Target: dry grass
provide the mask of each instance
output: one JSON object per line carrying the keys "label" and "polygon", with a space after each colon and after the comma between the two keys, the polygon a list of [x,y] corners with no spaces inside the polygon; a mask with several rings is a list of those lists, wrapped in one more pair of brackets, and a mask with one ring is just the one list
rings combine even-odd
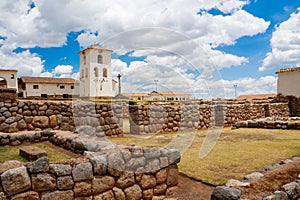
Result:
{"label": "dry grass", "polygon": [[[224,185],[228,179],[240,179],[245,175],[254,171],[259,170],[266,166],[271,165],[278,162],[282,159],[289,158],[300,154],[300,131],[294,130],[281,130],[259,129],[243,129],[231,130],[227,128],[222,130],[222,133],[217,143],[211,152],[205,157],[201,159],[199,157],[199,152],[207,132],[205,131],[201,131],[197,133],[191,145],[183,155],[179,166],[180,172],[199,180],[215,185]],[[133,145],[156,147],[163,147],[169,144],[176,134],[170,134],[154,135],[149,137],[145,136],[127,136],[123,138],[111,138],[112,141],[123,145]]]}

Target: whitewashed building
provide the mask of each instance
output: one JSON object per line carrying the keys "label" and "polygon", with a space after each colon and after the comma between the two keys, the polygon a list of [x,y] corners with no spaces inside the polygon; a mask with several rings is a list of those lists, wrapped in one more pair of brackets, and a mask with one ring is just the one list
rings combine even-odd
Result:
{"label": "whitewashed building", "polygon": [[16,92],[18,92],[18,87],[17,74],[17,70],[0,69],[0,88],[3,88],[16,89]]}
{"label": "whitewashed building", "polygon": [[300,82],[300,67],[295,67],[297,68],[289,68],[281,69],[275,73],[278,75],[277,86],[277,91],[278,95],[280,93],[284,95],[291,95],[295,96],[300,97],[300,86],[299,88]]}
{"label": "whitewashed building", "polygon": [[79,89],[78,84],[75,79],[69,78],[59,78],[37,77],[20,77],[19,80],[19,97],[25,97],[23,98],[32,97],[53,98],[69,98],[73,96],[78,96]]}
{"label": "whitewashed building", "polygon": [[154,91],[150,93],[136,93],[122,94],[132,100],[144,100],[149,101],[153,100],[172,101],[183,101],[190,100],[190,99],[192,95],[188,93],[182,92],[164,91]]}
{"label": "whitewashed building", "polygon": [[96,45],[90,47],[79,52],[80,58],[80,76],[79,95],[80,97],[99,98],[111,98],[116,95],[115,88],[116,81],[113,81],[112,77],[112,73],[111,58],[112,50],[105,49]]}

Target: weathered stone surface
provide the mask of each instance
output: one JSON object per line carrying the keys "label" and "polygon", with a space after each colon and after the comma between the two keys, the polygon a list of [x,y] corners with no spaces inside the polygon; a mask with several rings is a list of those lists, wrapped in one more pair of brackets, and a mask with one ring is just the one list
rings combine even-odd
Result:
{"label": "weathered stone surface", "polygon": [[72,171],[72,167],[70,165],[62,164],[50,164],[49,167],[50,172],[56,174],[57,176],[61,176],[70,175]]}
{"label": "weathered stone surface", "polygon": [[74,194],[72,190],[67,190],[69,191],[60,191],[48,192],[42,193],[41,198],[41,200],[73,200],[74,198]]}
{"label": "weathered stone surface", "polygon": [[142,191],[140,187],[136,184],[135,185],[125,189],[124,191],[126,200],[140,200],[142,197]]}
{"label": "weathered stone surface", "polygon": [[26,167],[22,166],[22,167],[11,169],[3,173],[1,176],[2,185],[4,190],[7,195],[13,195],[27,190],[31,187],[31,183],[30,178],[27,172]]}
{"label": "weathered stone surface", "polygon": [[155,196],[165,195],[163,194],[165,194],[167,189],[167,185],[165,184],[162,184],[155,186],[153,192]]}
{"label": "weathered stone surface", "polygon": [[92,186],[91,182],[77,182],[76,184],[75,182],[74,189],[75,197],[79,197],[88,196],[92,194]]}
{"label": "weathered stone surface", "polygon": [[33,191],[27,191],[29,192],[22,193],[11,197],[11,200],[39,200],[39,194],[37,192]]}
{"label": "weathered stone surface", "polygon": [[126,170],[131,171],[133,171],[134,172],[137,168],[142,167],[144,167],[146,164],[146,159],[144,157],[140,157],[138,158],[132,158],[127,162],[125,168],[126,166]]}
{"label": "weathered stone surface", "polygon": [[167,181],[167,185],[170,186],[174,186],[178,184],[178,177],[179,175],[178,170],[178,166],[176,165],[172,165],[168,167]]}
{"label": "weathered stone surface", "polygon": [[114,193],[110,190],[101,194],[97,195],[94,196],[94,200],[112,200],[116,199],[114,197]]}
{"label": "weathered stone surface", "polygon": [[93,173],[92,164],[90,163],[80,163],[79,165],[78,163],[72,171],[72,175],[75,182],[91,180],[93,179]]}
{"label": "weathered stone surface", "polygon": [[153,188],[156,184],[156,178],[152,175],[143,174],[141,181],[139,183],[140,187],[144,190],[145,189]]}
{"label": "weathered stone surface", "polygon": [[101,156],[96,156],[92,158],[91,157],[91,162],[93,166],[93,170],[95,174],[100,175],[106,174],[107,170],[108,163],[107,159],[107,155],[99,155]]}
{"label": "weathered stone surface", "polygon": [[211,196],[211,200],[225,200],[223,199],[237,200],[239,199],[241,195],[241,191],[235,188],[232,188],[224,186],[217,186],[214,190]]}
{"label": "weathered stone surface", "polygon": [[23,163],[19,161],[14,160],[10,160],[3,163],[0,163],[0,174],[1,174],[6,171],[10,169],[17,168],[23,166]]}
{"label": "weathered stone surface", "polygon": [[146,189],[148,190],[143,190],[143,200],[152,200],[153,196],[153,189]]}
{"label": "weathered stone surface", "polygon": [[49,174],[45,174],[45,173],[43,174],[33,174],[31,178],[32,180],[32,187],[34,191],[45,191],[54,189],[56,186],[56,180],[55,176]]}
{"label": "weathered stone surface", "polygon": [[227,181],[226,186],[229,187],[246,187],[250,186],[250,183],[248,182],[242,182],[237,180],[231,179]]}
{"label": "weathered stone surface", "polygon": [[88,196],[90,197],[77,197],[73,200],[93,200],[93,196]]}
{"label": "weathered stone surface", "polygon": [[28,168],[29,172],[33,173],[48,172],[49,170],[49,166],[48,157],[42,157],[40,158],[34,162],[32,162],[27,165],[27,170]]}
{"label": "weathered stone surface", "polygon": [[20,131],[23,130],[27,129],[27,125],[24,119],[21,119],[21,120],[17,122],[18,126],[18,128]]}
{"label": "weathered stone surface", "polygon": [[39,148],[35,146],[24,146],[19,149],[19,154],[27,160],[29,161],[33,161],[38,159],[39,158],[47,156],[47,152],[46,151]]}
{"label": "weathered stone surface", "polygon": [[275,194],[275,200],[289,200],[289,198],[286,192],[280,191],[275,191],[274,196]]}
{"label": "weathered stone surface", "polygon": [[113,152],[108,155],[108,172],[112,175],[116,176],[120,176],[123,171],[124,171],[124,167],[125,163],[123,159],[122,154],[118,152]]}
{"label": "weathered stone surface", "polygon": [[156,173],[156,180],[157,184],[160,184],[165,182],[167,178],[167,168],[165,168],[161,170]]}
{"label": "weathered stone surface", "polygon": [[0,200],[7,200],[7,199],[4,193],[2,192],[0,192]]}
{"label": "weathered stone surface", "polygon": [[57,119],[56,115],[52,115],[49,117],[50,127],[52,128],[57,126],[58,125],[57,120]]}
{"label": "weathered stone surface", "polygon": [[32,125],[35,127],[40,128],[48,128],[49,126],[49,118],[46,116],[34,116],[32,121]]}
{"label": "weathered stone surface", "polygon": [[290,198],[291,199],[296,199],[300,198],[300,188],[299,184],[295,182],[293,182],[283,185],[283,187],[285,191]]}
{"label": "weathered stone surface", "polygon": [[117,181],[116,184],[116,185],[118,188],[122,188],[122,189],[126,188],[135,184],[135,180],[134,173],[130,172],[124,172]]}
{"label": "weathered stone surface", "polygon": [[246,175],[244,178],[245,181],[253,182],[258,180],[259,179],[264,176],[262,173],[258,172],[253,172],[253,173]]}
{"label": "weathered stone surface", "polygon": [[109,176],[102,176],[104,177],[95,178],[93,179],[92,184],[92,188],[93,194],[98,194],[111,189],[114,187],[115,183],[115,181],[113,177]]}
{"label": "weathered stone surface", "polygon": [[71,176],[64,176],[62,177],[58,177],[57,180],[57,185],[58,189],[63,190],[68,190],[73,188],[74,184],[74,182]]}
{"label": "weathered stone surface", "polygon": [[116,187],[114,187],[113,190],[114,195],[116,200],[125,200],[125,193],[120,189]]}

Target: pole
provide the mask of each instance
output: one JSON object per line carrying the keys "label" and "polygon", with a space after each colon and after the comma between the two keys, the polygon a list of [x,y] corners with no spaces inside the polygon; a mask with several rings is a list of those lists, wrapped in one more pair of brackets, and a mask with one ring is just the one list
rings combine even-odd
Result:
{"label": "pole", "polygon": [[156,85],[156,93],[158,89],[157,82],[158,84],[158,80],[154,80],[154,81]]}
{"label": "pole", "polygon": [[118,93],[120,96],[121,92],[121,76],[122,78],[121,74],[118,74],[117,79],[118,77],[118,83],[119,89]]}
{"label": "pole", "polygon": [[234,84],[233,86],[235,90],[235,100],[237,97],[237,84]]}

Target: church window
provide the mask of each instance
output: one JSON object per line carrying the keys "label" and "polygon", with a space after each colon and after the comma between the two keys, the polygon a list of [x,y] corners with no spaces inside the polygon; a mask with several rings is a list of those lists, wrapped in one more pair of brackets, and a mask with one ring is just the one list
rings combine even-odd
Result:
{"label": "church window", "polygon": [[94,69],[95,77],[99,77],[99,75],[98,68],[96,66]]}
{"label": "church window", "polygon": [[98,55],[98,56],[97,60],[98,64],[103,64],[103,59],[102,55]]}
{"label": "church window", "polygon": [[103,77],[107,77],[107,69],[105,68],[103,68]]}
{"label": "church window", "polygon": [[14,79],[14,74],[11,74],[11,79]]}
{"label": "church window", "polygon": [[85,69],[85,75],[86,79],[88,76],[88,71],[89,70]]}

